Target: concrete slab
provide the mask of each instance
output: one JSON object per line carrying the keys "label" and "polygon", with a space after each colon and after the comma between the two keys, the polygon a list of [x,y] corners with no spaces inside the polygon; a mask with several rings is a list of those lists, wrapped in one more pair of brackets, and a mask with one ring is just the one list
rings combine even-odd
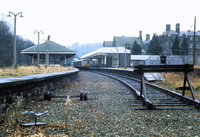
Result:
{"label": "concrete slab", "polygon": [[152,74],[155,78],[157,80],[165,80],[164,77],[160,74],[162,73],[152,73]]}
{"label": "concrete slab", "polygon": [[144,73],[144,76],[147,81],[151,82],[155,81],[164,80],[164,77],[160,74],[162,73]]}
{"label": "concrete slab", "polygon": [[156,79],[149,73],[144,73],[144,76],[146,80],[151,82],[152,81],[156,81]]}

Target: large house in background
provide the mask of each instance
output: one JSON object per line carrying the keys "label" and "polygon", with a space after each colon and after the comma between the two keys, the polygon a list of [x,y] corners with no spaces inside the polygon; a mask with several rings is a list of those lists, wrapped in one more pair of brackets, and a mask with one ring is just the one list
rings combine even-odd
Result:
{"label": "large house in background", "polygon": [[[186,39],[188,44],[189,52],[188,54],[193,54],[193,50],[194,36],[194,31],[189,31],[191,30],[185,31],[180,31],[180,25],[181,24],[177,23],[175,28],[175,32],[174,30],[171,30],[171,25],[169,24],[166,25],[166,30],[163,34],[159,36],[159,40],[161,45],[163,48],[163,54],[167,55],[171,55],[172,53],[172,46],[174,41],[176,37],[177,35],[179,39],[179,45],[181,48],[181,45],[185,36]],[[200,31],[196,32],[196,47],[199,51],[200,47]]]}
{"label": "large house in background", "polygon": [[[66,59],[67,59],[75,55],[76,53],[76,52],[66,47],[52,41],[47,41],[49,42],[45,42],[39,45],[39,50],[40,58],[39,62],[40,66],[44,66],[46,63],[46,58],[48,54],[46,53],[49,53],[49,63],[47,63],[51,66],[65,66],[67,62],[66,63]],[[26,54],[31,56],[32,58],[32,64],[35,65],[37,64],[38,44],[34,46],[30,47],[21,51],[22,54]]]}

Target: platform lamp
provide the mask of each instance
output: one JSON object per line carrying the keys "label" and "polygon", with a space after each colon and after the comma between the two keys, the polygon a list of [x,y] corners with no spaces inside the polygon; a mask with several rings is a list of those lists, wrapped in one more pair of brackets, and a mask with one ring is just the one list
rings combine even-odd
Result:
{"label": "platform lamp", "polygon": [[37,31],[38,30],[34,30],[34,34],[38,33],[36,34],[38,34],[38,46],[37,51],[38,49],[37,60],[38,58],[37,64],[39,68],[39,62],[40,58],[39,51],[40,51],[39,48],[39,40],[40,32],[42,35],[43,33],[44,35],[43,30]]}
{"label": "platform lamp", "polygon": [[18,17],[23,17],[22,14],[22,12],[17,13],[17,14],[12,13],[14,12],[9,12],[8,18],[9,17],[11,17],[11,13],[14,17],[14,44],[13,57],[13,63],[12,67],[15,69],[17,69],[16,58],[16,20],[18,15],[21,15]]}

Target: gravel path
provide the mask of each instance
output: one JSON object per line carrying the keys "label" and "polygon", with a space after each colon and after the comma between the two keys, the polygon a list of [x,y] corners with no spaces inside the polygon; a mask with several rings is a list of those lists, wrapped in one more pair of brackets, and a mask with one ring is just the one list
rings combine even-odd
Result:
{"label": "gravel path", "polygon": [[[189,136],[198,137],[200,134],[200,114],[198,110],[152,110],[135,110],[131,107],[126,94],[131,92],[129,89],[125,87],[120,83],[104,76],[99,75],[88,72],[79,72],[78,79],[71,84],[67,83],[63,89],[59,89],[51,92],[54,94],[61,95],[74,95],[78,94],[82,90],[88,92],[88,101],[81,101],[77,98],[72,98],[71,104],[69,108],[68,119],[68,130],[65,129],[65,118],[67,105],[61,101],[67,99],[54,99],[51,101],[43,101],[39,99],[41,101],[32,101],[26,106],[26,110],[43,111],[50,111],[47,115],[41,117],[40,120],[49,123],[45,126],[39,127],[32,127],[21,129],[17,129],[19,130],[19,134],[28,135],[40,134],[45,136],[50,135],[65,136],[63,135],[74,136],[89,136],[87,137],[96,136],[106,136],[110,137],[125,136],[129,137],[130,136],[145,136],[164,136],[162,137],[170,136],[182,136],[180,137]],[[11,135],[13,129],[10,127],[5,127],[4,131],[10,131]],[[6,133],[4,132],[0,132],[0,135]]]}

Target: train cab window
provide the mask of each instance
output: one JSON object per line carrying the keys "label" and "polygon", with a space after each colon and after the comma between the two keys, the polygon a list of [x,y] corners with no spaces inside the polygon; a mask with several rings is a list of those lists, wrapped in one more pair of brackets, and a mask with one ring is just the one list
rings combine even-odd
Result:
{"label": "train cab window", "polygon": [[83,64],[88,64],[88,61],[83,61]]}

